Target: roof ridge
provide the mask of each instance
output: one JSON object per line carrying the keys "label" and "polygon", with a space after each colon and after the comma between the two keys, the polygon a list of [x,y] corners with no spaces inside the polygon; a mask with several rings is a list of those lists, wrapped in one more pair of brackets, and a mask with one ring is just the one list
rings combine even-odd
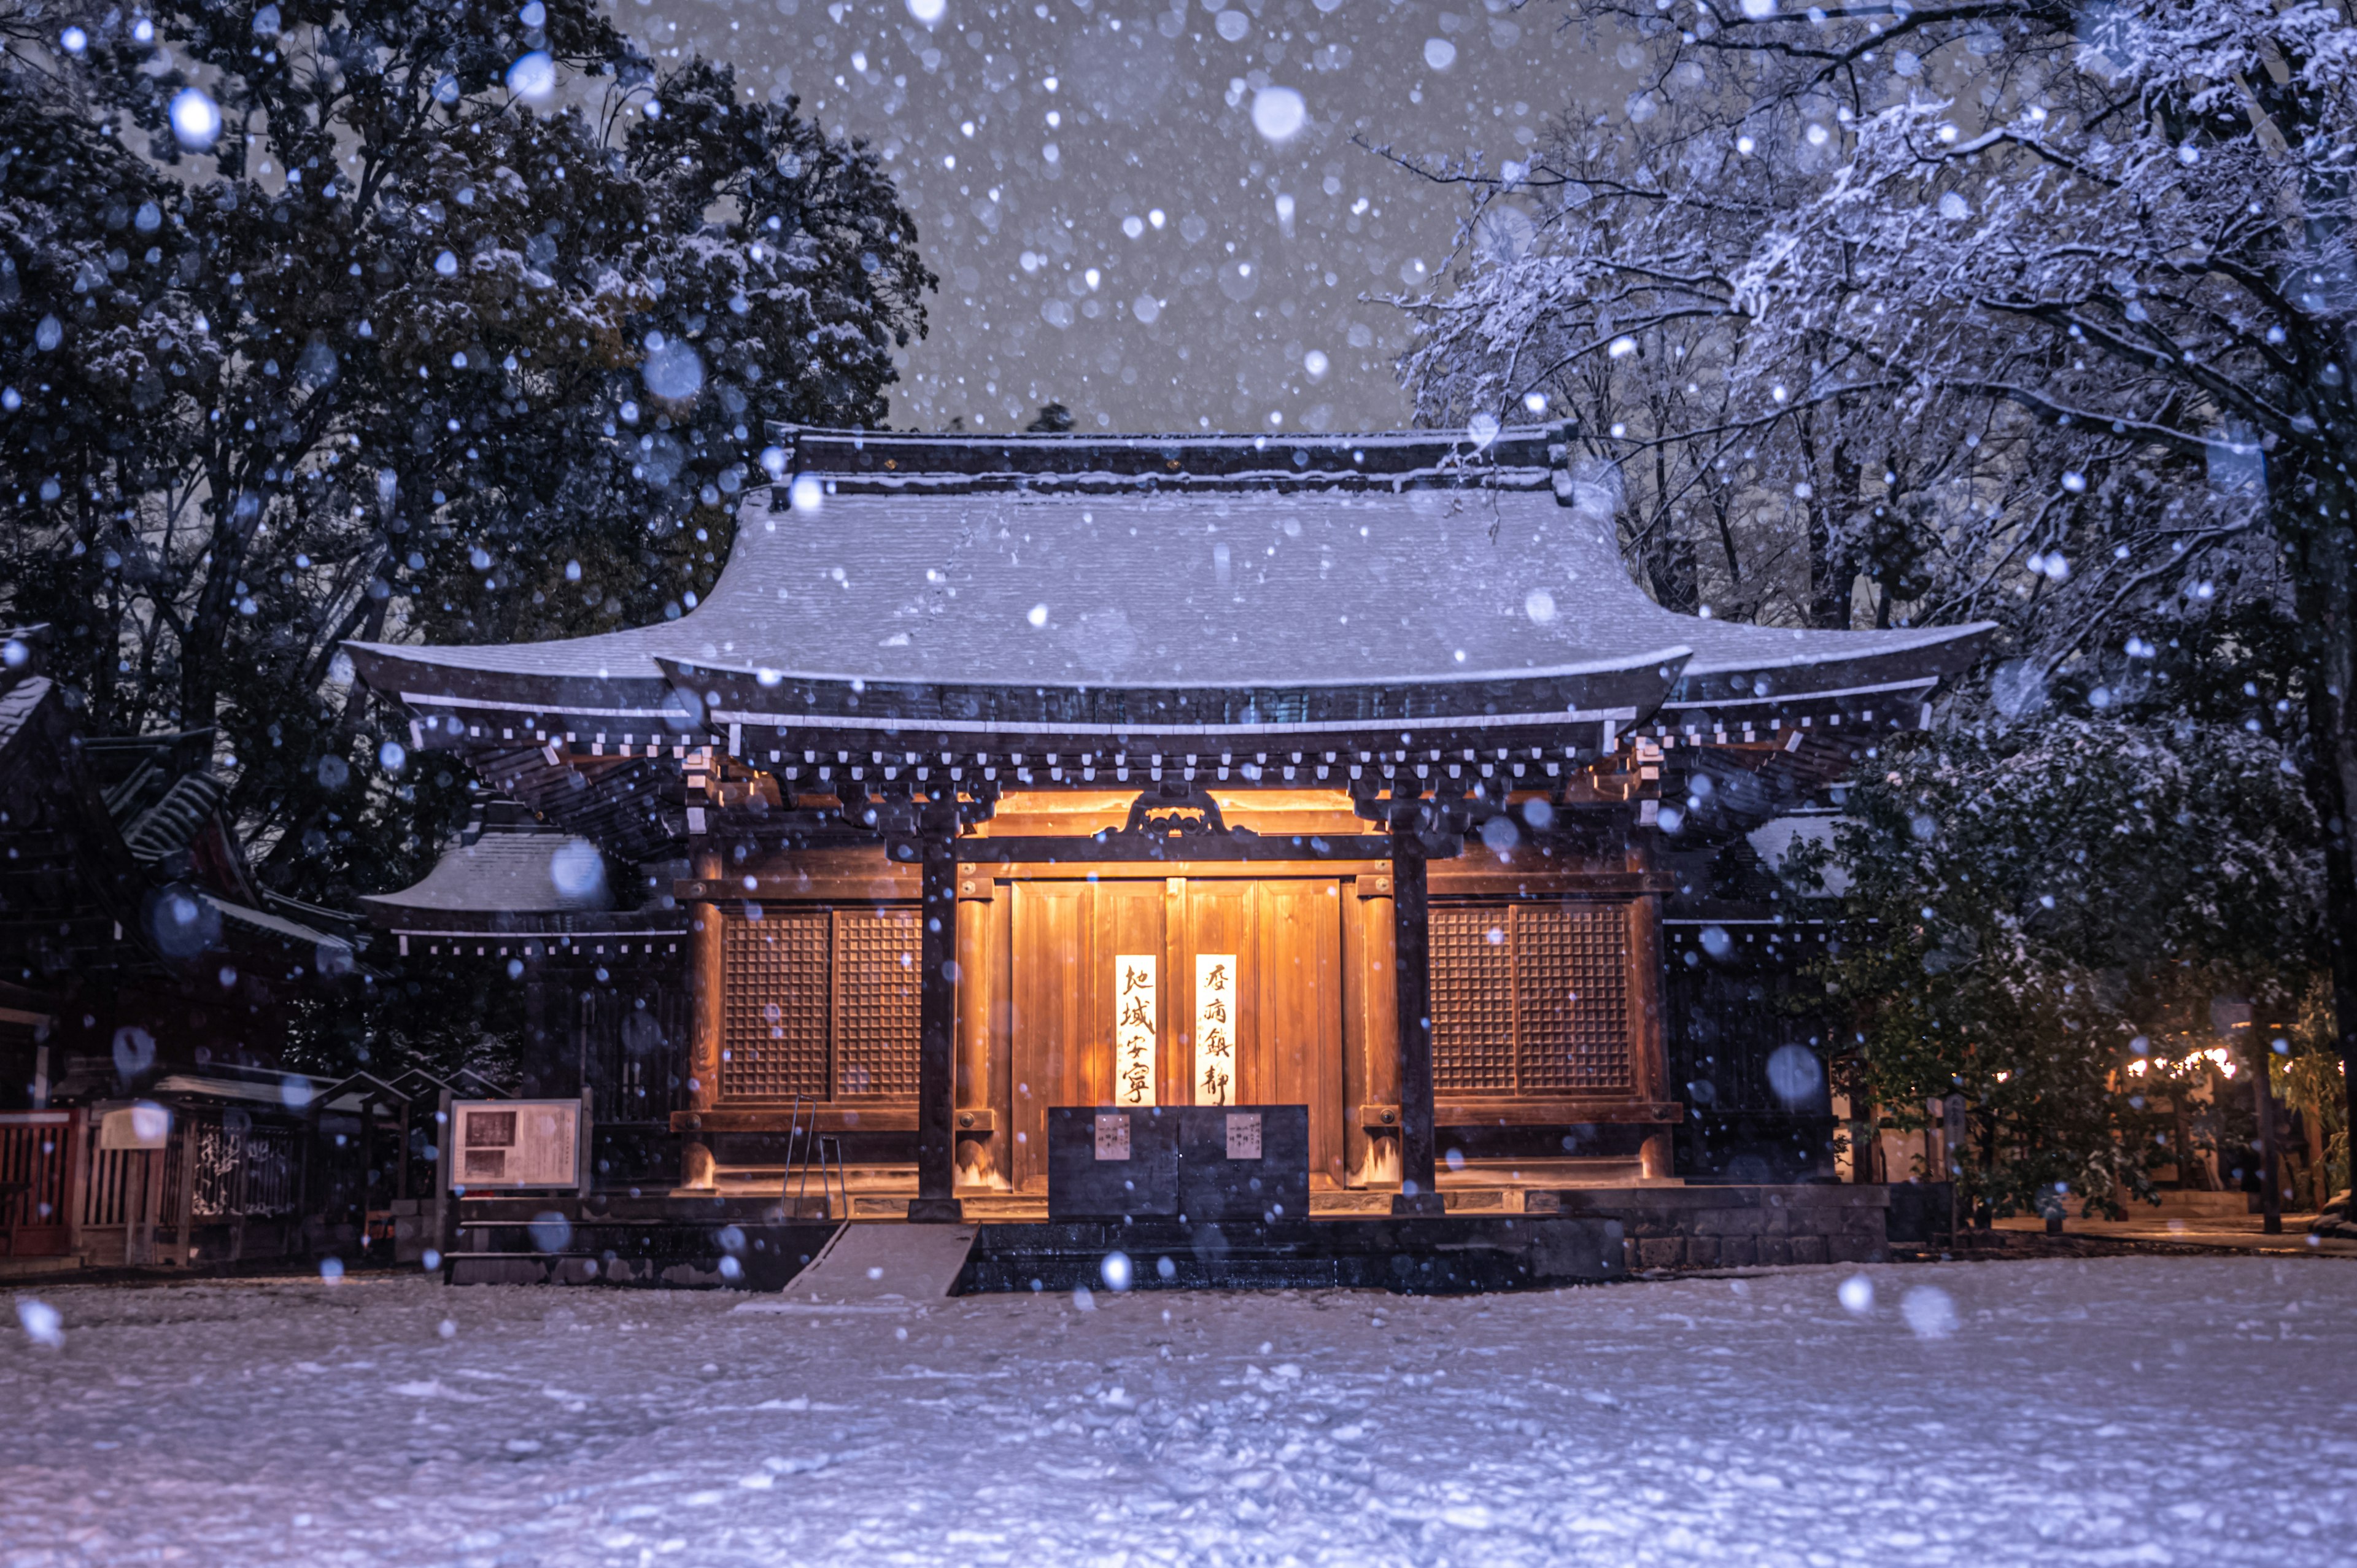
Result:
{"label": "roof ridge", "polygon": [[836,430],[772,423],[767,432],[778,445],[763,460],[774,478],[782,479],[789,469],[893,484],[923,479],[1114,479],[1211,487],[1220,483],[1289,481],[1323,487],[1518,477],[1525,488],[1542,488],[1570,437],[1561,424],[1381,432],[1205,433],[1032,433],[1012,434]]}

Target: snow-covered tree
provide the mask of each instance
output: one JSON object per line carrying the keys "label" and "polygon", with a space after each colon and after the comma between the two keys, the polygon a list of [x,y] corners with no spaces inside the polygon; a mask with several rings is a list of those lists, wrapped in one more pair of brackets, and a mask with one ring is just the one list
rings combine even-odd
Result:
{"label": "snow-covered tree", "polygon": [[2322,868],[2313,809],[2274,746],[2233,727],[2060,719],[1925,737],[1886,757],[1855,787],[1828,855],[1803,859],[1803,882],[1827,859],[1846,872],[1841,938],[1823,967],[1835,1007],[1847,1010],[1864,1090],[1908,1123],[1930,1098],[1963,1092],[1976,1134],[1962,1176],[1967,1189],[2002,1212],[2032,1210],[2061,1184],[2084,1204],[2111,1208],[2116,1188],[2148,1189],[2148,1167],[2176,1158],[2178,1150],[2123,1134],[2193,1039],[2213,1047],[2209,1004],[2220,994],[2248,998],[2275,1021],[2297,1018],[2323,918]]}
{"label": "snow-covered tree", "polygon": [[314,898],[414,875],[464,786],[447,766],[410,766],[334,656],[348,637],[485,640],[603,629],[683,612],[726,560],[732,498],[761,474],[765,421],[880,424],[895,349],[923,327],[915,227],[877,160],[697,60],[664,77],[586,0],[440,5],[420,0],[181,0],[150,10],[0,0],[0,619],[53,623],[60,671],[96,731],[214,726],[267,882]]}
{"label": "snow-covered tree", "polygon": [[[2251,730],[2286,741],[2317,808],[2344,1056],[2357,1053],[2357,528],[2350,377],[2357,291],[2348,252],[2357,129],[2357,29],[2336,6],[2225,0],[1781,6],[1773,0],[1590,0],[1584,20],[1637,76],[1621,113],[1569,124],[1525,166],[1451,171],[1485,207],[1542,204],[1535,244],[1472,270],[1424,308],[1426,337],[1406,367],[1428,418],[1505,412],[1537,395],[1583,413],[1582,436],[1631,495],[1631,532],[1681,522],[1699,540],[1698,502],[1723,482],[1763,550],[1807,561],[1806,603],[1767,611],[1846,624],[1862,580],[1879,620],[1998,619],[2009,646],[1980,700],[2016,714],[2061,692],[2095,706],[2193,674]],[[1599,428],[1584,413],[1602,387],[1623,413]]]}

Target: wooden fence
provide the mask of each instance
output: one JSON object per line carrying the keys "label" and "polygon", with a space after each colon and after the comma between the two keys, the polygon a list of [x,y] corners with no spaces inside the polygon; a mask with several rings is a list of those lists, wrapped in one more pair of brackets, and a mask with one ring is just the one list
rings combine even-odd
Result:
{"label": "wooden fence", "polygon": [[91,1266],[185,1263],[280,1253],[296,1244],[302,1193],[301,1128],[253,1123],[242,1111],[176,1112],[167,1147],[152,1150],[101,1150],[86,1110],[0,1112],[0,1258],[79,1257]]}
{"label": "wooden fence", "polygon": [[69,1255],[72,1249],[72,1179],[84,1129],[83,1114],[77,1111],[0,1112],[0,1257],[53,1257]]}

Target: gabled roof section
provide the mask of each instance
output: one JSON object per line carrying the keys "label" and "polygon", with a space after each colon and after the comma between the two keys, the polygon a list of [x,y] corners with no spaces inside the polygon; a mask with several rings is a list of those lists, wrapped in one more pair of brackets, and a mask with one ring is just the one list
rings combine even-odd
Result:
{"label": "gabled roof section", "polygon": [[598,849],[588,839],[525,822],[501,824],[468,836],[445,853],[424,878],[407,888],[360,900],[378,920],[399,920],[422,914],[573,913],[610,911],[616,906]]}

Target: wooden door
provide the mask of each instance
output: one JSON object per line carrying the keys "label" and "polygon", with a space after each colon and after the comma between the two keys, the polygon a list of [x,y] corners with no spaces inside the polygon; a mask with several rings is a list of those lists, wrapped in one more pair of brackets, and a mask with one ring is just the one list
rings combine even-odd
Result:
{"label": "wooden door", "polygon": [[1007,977],[1015,1180],[1018,1192],[1046,1190],[1046,1112],[1050,1106],[1106,1104],[1114,1101],[1115,964],[1123,955],[1156,955],[1157,964],[1156,1101],[1166,1106],[1209,1102],[1202,1075],[1214,1066],[1197,1039],[1196,959],[1205,954],[1235,960],[1232,1104],[1306,1104],[1309,1109],[1313,1183],[1341,1186],[1346,1176],[1340,879],[1155,876],[1012,880]]}
{"label": "wooden door", "polygon": [[1251,1001],[1258,1019],[1255,1073],[1261,1103],[1308,1105],[1309,1112],[1310,1168],[1314,1184],[1339,1187],[1346,1182],[1343,1090],[1340,884],[1335,879],[1262,881],[1255,885],[1255,961],[1247,966],[1257,977]]}
{"label": "wooden door", "polygon": [[1009,887],[1012,935],[1008,1025],[1012,1037],[1012,1114],[1015,1131],[1014,1178],[1017,1190],[1045,1190],[1047,1170],[1046,1112],[1049,1106],[1102,1104],[1111,1096],[1111,1050],[1092,1050],[1094,929],[1092,886],[1085,882],[1017,881]]}

